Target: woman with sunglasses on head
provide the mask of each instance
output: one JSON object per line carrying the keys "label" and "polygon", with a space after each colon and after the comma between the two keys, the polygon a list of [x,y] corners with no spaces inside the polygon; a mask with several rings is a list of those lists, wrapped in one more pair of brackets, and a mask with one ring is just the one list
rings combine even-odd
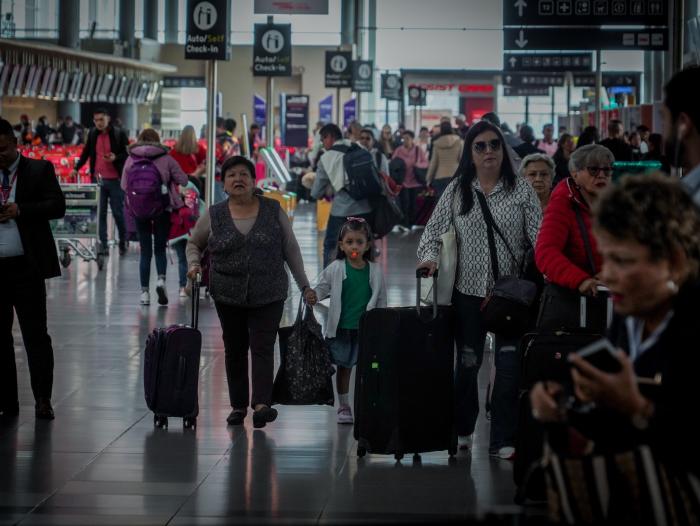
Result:
{"label": "woman with sunglasses on head", "polygon": [[[545,290],[538,323],[540,329],[576,328],[580,326],[580,295],[595,297],[602,283],[599,279],[601,261],[596,242],[591,233],[591,210],[600,193],[610,185],[614,158],[610,150],[603,146],[591,144],[575,150],[571,155],[569,169],[572,175],[563,181],[554,189],[545,214],[535,250],[535,258],[538,269],[543,273],[548,283]],[[598,326],[607,315],[604,311],[600,316],[590,317],[587,328],[599,333],[605,330],[605,324]]]}
{"label": "woman with sunglasses on head", "polygon": [[[455,383],[456,424],[460,448],[469,449],[479,410],[478,389],[478,372],[482,362],[486,333],[480,307],[495,282],[487,224],[482,207],[483,199],[503,237],[494,236],[498,273],[501,277],[519,275],[521,262],[528,247],[534,245],[541,220],[540,204],[534,190],[525,179],[516,175],[508,154],[504,149],[504,139],[499,128],[486,121],[481,121],[470,128],[465,138],[462,158],[455,177],[446,188],[421,238],[418,250],[419,268],[428,268],[430,276],[434,273],[439,257],[442,235],[454,226],[457,242],[458,262],[452,302],[457,316],[456,334],[457,352]],[[516,340],[496,335],[496,376],[492,396],[490,453],[504,459],[511,459],[514,453],[519,367]]]}

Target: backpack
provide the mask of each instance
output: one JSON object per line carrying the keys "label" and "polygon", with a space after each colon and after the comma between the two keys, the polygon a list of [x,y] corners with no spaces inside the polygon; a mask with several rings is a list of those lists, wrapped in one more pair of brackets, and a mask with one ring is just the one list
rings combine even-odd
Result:
{"label": "backpack", "polygon": [[154,162],[157,157],[151,158],[133,156],[134,162],[125,173],[126,181],[126,189],[125,196],[127,206],[135,218],[142,220],[153,219],[164,212],[169,203],[169,196],[167,190],[163,192],[164,187],[160,172]]}
{"label": "backpack", "polygon": [[348,146],[342,145],[335,145],[330,149],[340,152],[344,154],[343,161],[344,169],[347,175],[348,182],[344,188],[352,198],[356,200],[360,200],[382,195],[383,189],[374,161],[370,152],[355,144]]}
{"label": "backpack", "polygon": [[398,184],[403,184],[406,174],[406,165],[404,160],[398,157],[395,157],[390,161],[389,166],[390,175],[393,180]]}

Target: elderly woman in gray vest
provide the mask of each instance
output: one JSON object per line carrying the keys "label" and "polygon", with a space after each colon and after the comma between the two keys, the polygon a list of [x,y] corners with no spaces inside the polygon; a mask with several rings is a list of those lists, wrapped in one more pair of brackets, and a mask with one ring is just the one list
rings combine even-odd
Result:
{"label": "elderly woman in gray vest", "polygon": [[[277,202],[255,194],[255,169],[253,164],[244,157],[236,156],[225,161],[222,167],[223,184],[228,199],[210,207],[197,222],[187,246],[187,256],[190,279],[201,271],[200,261],[203,250],[208,247],[211,257],[209,288],[222,326],[227,378],[232,411],[226,420],[229,425],[240,425],[244,421],[249,403],[254,410],[253,423],[255,428],[260,428],[276,419],[277,411],[271,407],[274,366],[273,354],[276,337],[288,289],[288,277],[284,264],[288,265],[297,284],[308,301],[316,298],[304,270],[300,249],[288,218]],[[252,399],[249,399],[248,356],[249,347],[252,359]]]}

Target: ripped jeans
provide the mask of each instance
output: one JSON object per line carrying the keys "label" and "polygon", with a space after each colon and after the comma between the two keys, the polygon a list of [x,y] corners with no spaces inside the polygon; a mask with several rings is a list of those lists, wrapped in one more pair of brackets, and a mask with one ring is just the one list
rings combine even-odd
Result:
{"label": "ripped jeans", "polygon": [[[478,375],[483,360],[486,332],[483,326],[481,308],[483,298],[465,295],[455,289],[452,300],[457,319],[456,334],[457,358],[455,372],[455,418],[457,433],[461,436],[471,435],[474,431],[479,413]],[[491,410],[490,451],[494,452],[502,447],[513,446],[517,421],[517,399],[519,382],[520,364],[517,340],[507,340],[497,335],[495,343],[495,354],[496,375],[491,402]]]}

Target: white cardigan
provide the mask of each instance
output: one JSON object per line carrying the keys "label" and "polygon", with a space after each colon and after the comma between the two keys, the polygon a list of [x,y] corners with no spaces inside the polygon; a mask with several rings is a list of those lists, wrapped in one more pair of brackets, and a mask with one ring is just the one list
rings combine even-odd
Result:
{"label": "white cardigan", "polygon": [[[330,305],[324,331],[324,335],[328,338],[335,338],[342,309],[342,293],[343,281],[347,278],[345,263],[345,258],[334,261],[325,268],[320,275],[315,290],[320,301],[330,296]],[[387,296],[386,287],[383,275],[378,265],[372,262],[368,262],[370,269],[370,286],[372,294],[366,309],[368,311],[376,308],[387,307]]]}

